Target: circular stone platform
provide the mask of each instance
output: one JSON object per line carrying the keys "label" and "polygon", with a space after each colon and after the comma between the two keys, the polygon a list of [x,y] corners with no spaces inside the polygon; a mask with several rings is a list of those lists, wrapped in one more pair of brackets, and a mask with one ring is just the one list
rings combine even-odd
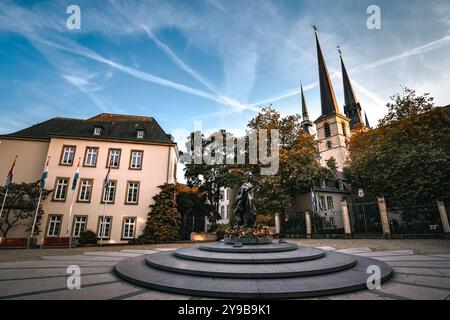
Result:
{"label": "circular stone platform", "polygon": [[299,248],[295,245],[283,243],[274,243],[270,245],[258,245],[260,252],[246,252],[242,249],[251,249],[256,245],[234,248],[221,242],[203,245],[198,248],[188,248],[157,253],[130,259],[115,266],[115,272],[124,279],[138,285],[148,288],[182,294],[226,298],[288,298],[309,297],[341,293],[364,289],[369,275],[367,271],[368,266],[377,265],[381,271],[381,281],[387,281],[393,274],[390,266],[378,260],[312,248]]}
{"label": "circular stone platform", "polygon": [[227,244],[222,241],[218,241],[220,242],[216,242],[199,245],[199,249],[208,251],[221,252],[244,253],[258,253],[279,252],[295,250],[299,247],[295,244],[289,243],[276,243],[253,245],[245,245],[242,247],[233,247],[233,245]]}
{"label": "circular stone platform", "polygon": [[292,250],[285,252],[274,252],[270,249],[265,252],[248,253],[242,248],[244,250],[234,250],[234,252],[221,252],[207,251],[200,247],[200,250],[196,248],[187,248],[176,250],[173,255],[182,259],[215,263],[254,263],[258,264],[269,263],[280,263],[304,261],[316,259],[324,256],[325,252],[322,250],[311,248],[302,248],[302,250]]}

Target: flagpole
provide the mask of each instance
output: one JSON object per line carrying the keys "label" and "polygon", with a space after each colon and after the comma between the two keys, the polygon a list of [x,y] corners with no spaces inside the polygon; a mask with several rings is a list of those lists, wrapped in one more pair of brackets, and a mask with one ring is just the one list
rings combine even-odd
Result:
{"label": "flagpole", "polygon": [[6,199],[8,195],[9,188],[7,187],[6,186],[6,190],[3,200],[0,212],[0,221],[3,213],[4,207],[6,200]]}
{"label": "flagpole", "polygon": [[110,181],[109,176],[110,174],[111,164],[109,164],[108,169],[108,171],[105,180],[105,192],[106,200],[104,197],[104,210],[102,220],[100,233],[100,246],[102,246],[105,233],[106,229],[106,220],[105,222],[106,214],[106,206],[110,196],[110,187],[109,185]]}
{"label": "flagpole", "polygon": [[102,221],[101,227],[100,242],[100,246],[102,246],[103,240],[105,234],[106,228],[106,220],[105,222],[106,214],[106,206],[110,196],[110,188],[109,188],[106,186],[104,187],[108,189],[107,191],[107,195],[106,193],[106,189],[105,188],[106,199],[104,199],[104,209]]}
{"label": "flagpole", "polygon": [[73,190],[72,192],[71,205],[70,203],[69,213],[69,217],[68,221],[67,226],[66,236],[69,235],[69,248],[71,248],[72,240],[72,233],[70,230],[71,223],[72,217],[72,213],[74,201],[75,196],[74,198],[75,192],[77,190]]}
{"label": "flagpole", "polygon": [[34,217],[33,223],[30,236],[29,237],[27,243],[27,249],[29,249],[30,245],[30,241],[34,234],[35,224],[36,226],[37,218],[41,201],[42,193],[43,193],[43,189],[41,187],[40,192],[37,205],[36,210]]}
{"label": "flagpole", "polygon": [[2,204],[0,211],[0,219],[1,219],[6,201],[7,195],[8,197],[9,189],[10,189],[13,182],[12,178],[14,171],[16,161],[18,157],[16,154],[14,161],[7,178],[6,185],[5,184],[6,189]]}
{"label": "flagpole", "polygon": [[45,189],[45,179],[47,178],[48,170],[48,166],[50,158],[50,156],[48,156],[41,178],[40,183],[40,191],[37,205],[36,210],[34,217],[30,235],[27,240],[27,249],[29,249],[30,243],[31,238],[34,236],[34,232],[37,221],[37,217],[39,212],[40,205],[43,192]]}
{"label": "flagpole", "polygon": [[[72,214],[75,196],[76,189],[77,183],[78,178],[74,177],[73,185],[72,189],[72,193],[71,202],[69,210],[69,217],[67,225],[66,236],[69,235],[69,248],[71,248],[72,240],[72,233],[70,229],[71,224],[72,220]],[[79,176],[79,167],[81,159],[80,157],[79,159],[76,175],[78,174]]]}

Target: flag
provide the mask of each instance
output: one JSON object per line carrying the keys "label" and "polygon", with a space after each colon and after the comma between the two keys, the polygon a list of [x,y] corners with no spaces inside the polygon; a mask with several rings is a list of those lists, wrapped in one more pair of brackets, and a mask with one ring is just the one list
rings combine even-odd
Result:
{"label": "flag", "polygon": [[9,189],[13,188],[12,187],[14,171],[17,157],[16,157],[9,172],[7,176],[6,183],[6,187]]}
{"label": "flag", "polygon": [[49,160],[48,158],[43,172],[41,177],[40,184],[41,190],[45,190],[45,181],[48,175],[48,170]]}
{"label": "flag", "polygon": [[110,165],[108,168],[107,176],[106,174],[105,181],[105,188],[106,192],[108,192],[110,179],[109,180],[110,172]]}
{"label": "flag", "polygon": [[77,166],[77,168],[76,173],[75,173],[72,185],[72,189],[71,189],[72,191],[76,189],[78,178],[79,180],[79,176],[80,168],[79,170],[80,163],[80,159]]}

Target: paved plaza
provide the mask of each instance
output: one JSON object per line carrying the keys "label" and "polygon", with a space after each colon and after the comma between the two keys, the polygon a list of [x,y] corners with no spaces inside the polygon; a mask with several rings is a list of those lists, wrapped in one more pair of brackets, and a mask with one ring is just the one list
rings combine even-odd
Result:
{"label": "paved plaza", "polygon": [[[113,266],[125,259],[158,252],[175,249],[175,246],[158,246],[151,250],[133,249],[123,249],[119,251],[89,251],[73,255],[42,255],[39,260],[7,262],[0,263],[0,299],[138,299],[178,299],[209,299],[205,298],[173,294],[146,289],[128,283],[117,277],[113,271]],[[368,290],[347,294],[327,296],[315,298],[321,300],[346,300],[353,299],[364,300],[393,299],[408,300],[413,299],[450,300],[450,248],[448,253],[438,253],[426,255],[418,255],[412,250],[373,251],[370,247],[358,247],[337,250],[330,246],[321,246],[322,249],[369,257],[383,261],[392,266],[394,270],[394,276],[389,282],[382,284],[381,290]],[[81,289],[68,290],[67,285],[67,268],[74,265],[80,267],[81,273]],[[41,254],[45,254],[46,250],[41,250]]]}

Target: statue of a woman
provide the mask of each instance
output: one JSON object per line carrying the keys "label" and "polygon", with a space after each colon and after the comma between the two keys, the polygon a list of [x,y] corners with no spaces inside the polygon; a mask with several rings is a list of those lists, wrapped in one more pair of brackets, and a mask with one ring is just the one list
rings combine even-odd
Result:
{"label": "statue of a woman", "polygon": [[245,177],[245,181],[239,189],[236,199],[236,203],[237,203],[235,211],[235,226],[243,226],[246,228],[252,228],[254,224],[256,215],[255,217],[254,196],[254,190],[252,185],[250,181],[252,176],[252,172],[246,172],[244,176]]}

